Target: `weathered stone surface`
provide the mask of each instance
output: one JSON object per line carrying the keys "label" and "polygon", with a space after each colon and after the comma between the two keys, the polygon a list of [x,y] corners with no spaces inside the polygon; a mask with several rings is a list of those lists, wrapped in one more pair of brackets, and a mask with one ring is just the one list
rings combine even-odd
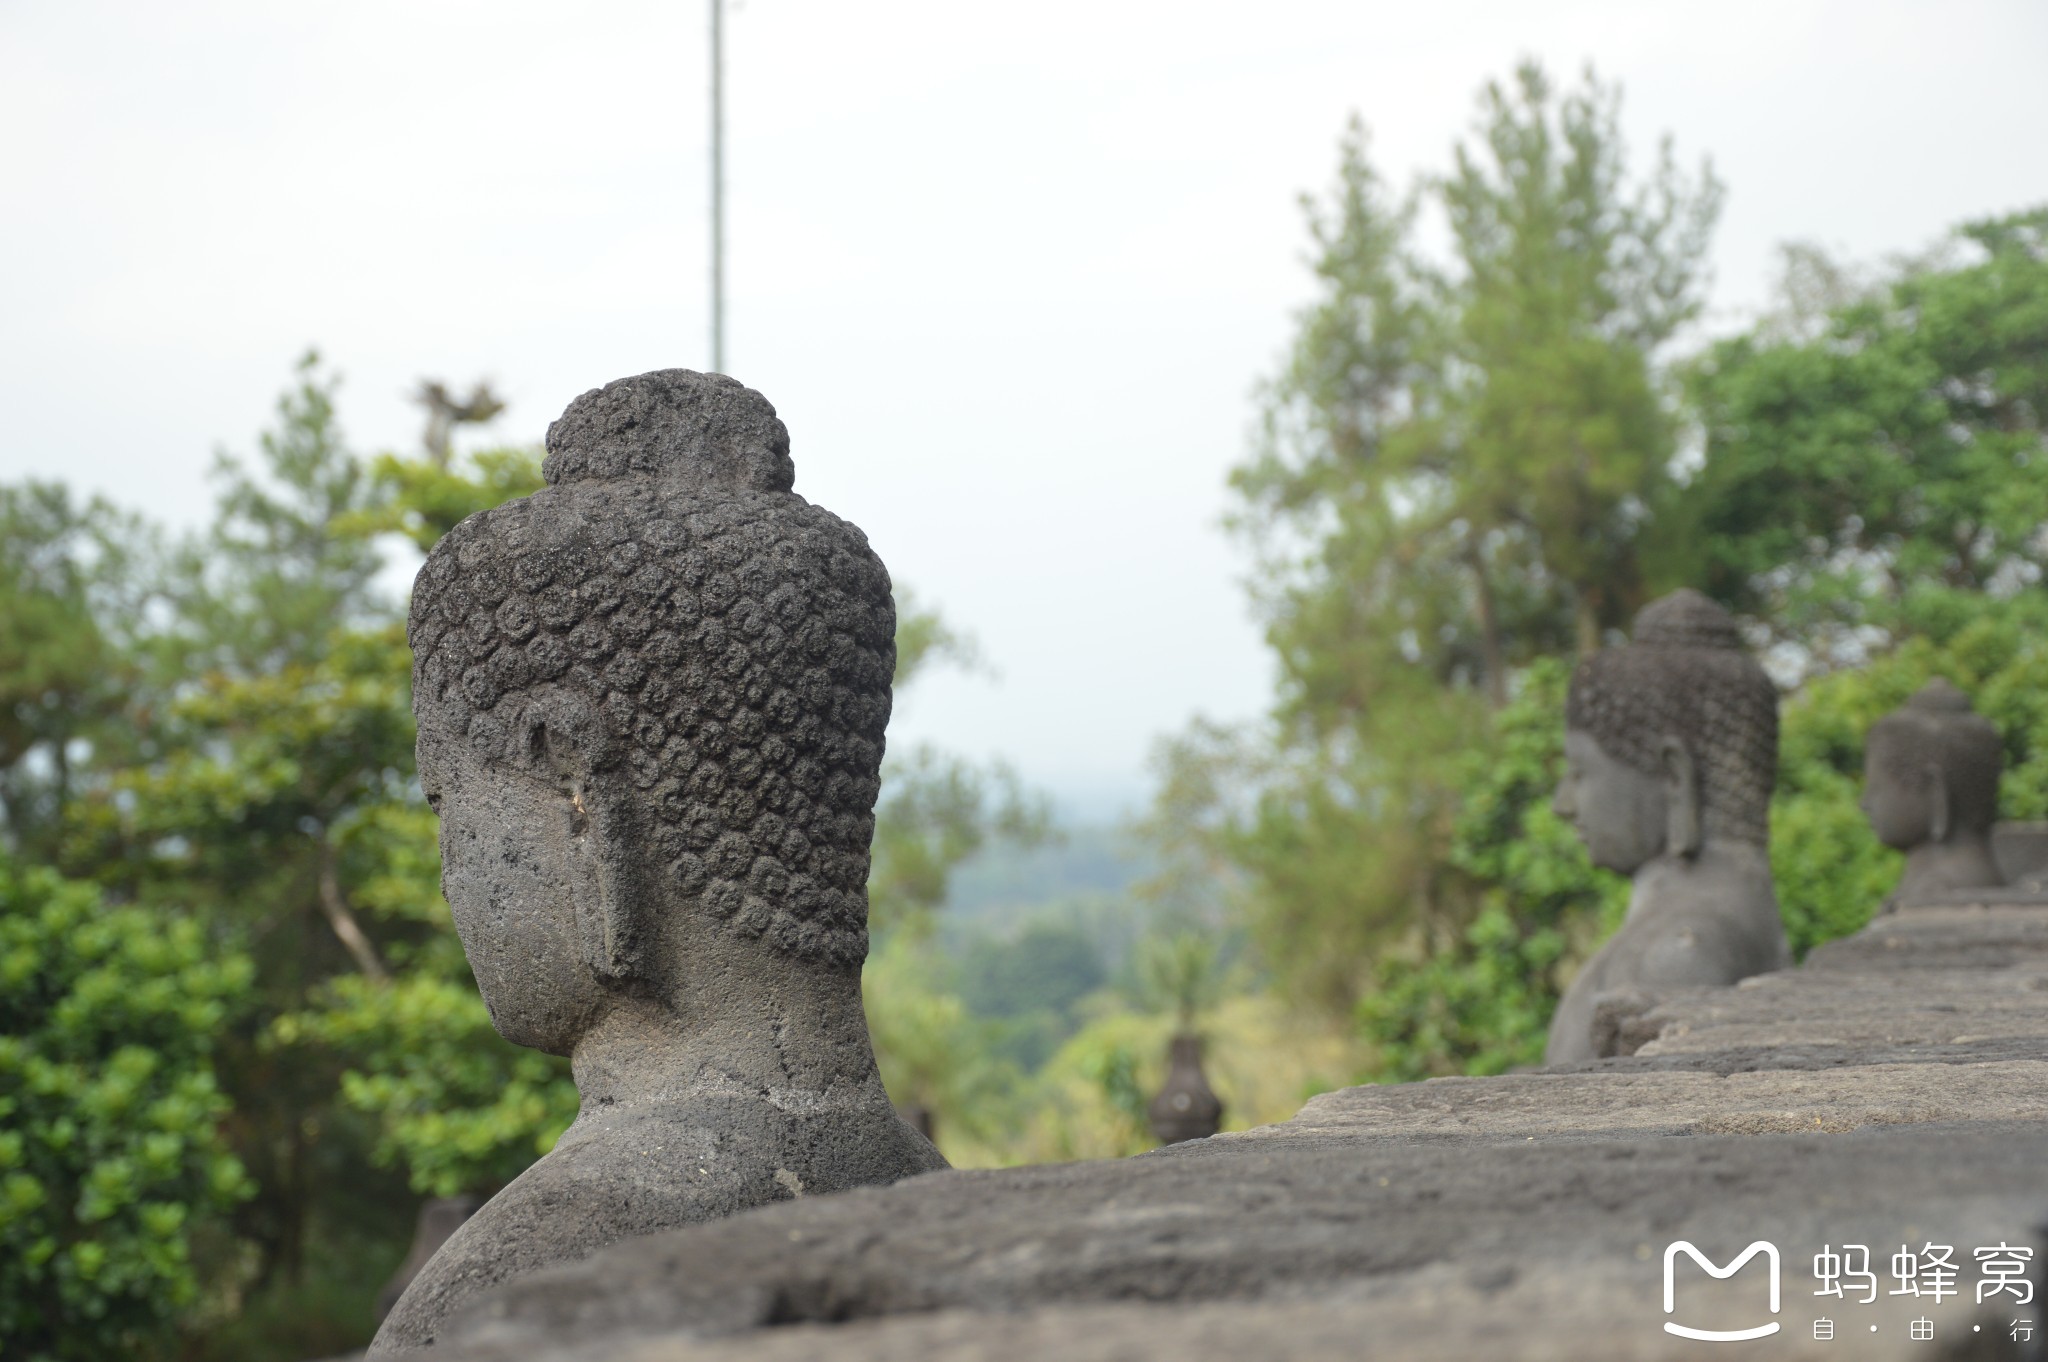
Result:
{"label": "weathered stone surface", "polygon": [[[1944,1243],[2037,1245],[2048,1210],[2048,1126],[2029,1122],[1898,1128],[1849,1134],[1614,1140],[1550,1137],[1476,1146],[1455,1140],[1360,1145],[1338,1132],[1285,1145],[1221,1136],[1129,1161],[986,1173],[941,1173],[891,1187],[766,1209],[725,1222],[641,1241],[531,1279],[460,1325],[458,1358],[693,1357],[953,1357],[952,1342],[980,1335],[969,1357],[1022,1358],[1095,1337],[1096,1357],[1320,1356],[1345,1337],[1375,1357],[1694,1357],[1662,1332],[1662,1252],[1681,1237],[1722,1263],[1759,1238],[1778,1244],[1784,1260],[1782,1324],[1797,1337],[1818,1313],[1811,1259],[1826,1246],[1860,1242],[1887,1256],[1907,1237]],[[1685,1279],[1688,1324],[1722,1328],[1767,1321],[1759,1277],[1711,1290],[1699,1275]],[[1826,1313],[1903,1336],[1913,1302],[1883,1298],[1871,1307],[1825,1302]],[[1939,1314],[1953,1336],[1964,1335],[1969,1309],[1951,1300]],[[600,1338],[609,1352],[575,1350]],[[1250,1355],[1242,1341],[1268,1334]]]}
{"label": "weathered stone surface", "polygon": [[1995,972],[2024,966],[2048,968],[2048,905],[1990,903],[1922,907],[1880,917],[1861,933],[1815,948],[1805,965],[1806,971],[1837,970],[1860,972],[1944,970]]}
{"label": "weathered stone surface", "polygon": [[1901,877],[1890,901],[1899,907],[1950,900],[1955,894],[2006,883],[1994,854],[1992,836],[1997,811],[2004,748],[1996,727],[1975,712],[1967,696],[1947,680],[1936,677],[1897,710],[1879,720],[1867,734],[1863,808],[1879,840],[1907,854]]}
{"label": "weathered stone surface", "polygon": [[2048,1119],[2048,1044],[2036,1043],[2037,1059],[1955,1064],[1897,1063],[1834,1068],[1759,1068],[1726,1073],[1694,1070],[1509,1075],[1493,1078],[1449,1078],[1396,1087],[1355,1088],[1314,1098],[1289,1122],[1248,1132],[1241,1137],[1281,1142],[1341,1135],[1350,1140],[1427,1139],[1842,1132],[1873,1126],[1948,1120]]}
{"label": "weathered stone surface", "polygon": [[1992,850],[2002,877],[2009,884],[2048,875],[2048,821],[2032,820],[2014,820],[1995,823],[1992,832]]}
{"label": "weathered stone surface", "polygon": [[[1760,829],[1774,747],[1775,700],[1717,611],[1683,595],[1645,612],[1640,640],[1575,680],[1572,730],[1582,830],[1603,864],[1639,872],[1630,922],[1577,997],[1592,1051],[1545,1071],[1326,1093],[1288,1122],[1118,1161],[975,1173],[932,1171],[938,1157],[891,1110],[877,1080],[858,1001],[866,846],[887,697],[887,580],[856,531],[793,496],[786,438],[764,400],[727,381],[669,372],[585,396],[559,424],[549,491],[459,528],[423,571],[414,622],[423,783],[441,808],[449,897],[496,1025],[519,1042],[573,1054],[585,1110],[558,1148],[460,1230],[407,1293],[378,1347],[426,1343],[449,1359],[1096,1358],[1683,1358],[1728,1354],[1664,1330],[1782,1324],[1772,1356],[2038,1357],[2005,1334],[2021,1303],[1977,1302],[1972,1249],[2028,1252],[2035,1291],[2048,1247],[2048,911],[1992,902],[1895,912],[1796,970],[1732,981],[1741,953],[1778,930]],[[1931,1243],[1954,1247],[1962,1299],[1821,1297],[1816,1253],[1863,1244],[1885,1289],[1894,1252]],[[1663,1309],[1665,1256],[1682,1239],[1722,1264],[1763,1240],[1781,1253],[1781,1309],[1768,1312],[1764,1265],[1719,1282],[1686,1267],[1682,1313]],[[1937,1337],[1909,1338],[1907,1321],[1926,1313]],[[1841,1333],[1811,1336],[1824,1312]]]}
{"label": "weathered stone surface", "polygon": [[[1681,1238],[1722,1264],[1759,1239],[1782,1252],[1782,1332],[1767,1343],[1771,1357],[2038,1358],[2007,1334],[2013,1318],[2044,1322],[2040,1307],[1975,1306],[1972,1249],[2008,1243],[2035,1251],[2031,1281],[2041,1289],[2048,1230],[2048,934],[2025,909],[1955,909],[1887,918],[1804,969],[1666,995],[1637,1019],[1648,1031],[1637,1055],[1550,1071],[1349,1090],[1320,1096],[1284,1124],[1174,1146],[1134,1160],[980,1173],[939,1172],[888,1187],[787,1204],[617,1247],[487,1300],[454,1328],[453,1356],[471,1361],[596,1359],[982,1359],[1469,1358],[1564,1359],[1715,1357],[1731,1350],[1666,1335],[1665,1321],[1732,1329],[1768,1321],[1756,1265],[1724,1283],[1680,1276],[1680,1313],[1662,1311],[1662,1253]],[[1891,1255],[1929,1242],[1956,1246],[1966,1295],[1940,1303],[1889,1295]],[[1867,1244],[1881,1290],[1876,1303],[1815,1296],[1814,1255]],[[1908,1321],[1924,1315],[1937,1327],[1931,1343],[1908,1337]],[[1811,1337],[1820,1314],[1837,1322],[1832,1342]]]}
{"label": "weathered stone surface", "polygon": [[[547,1362],[892,1362],[924,1357],[962,1362],[1120,1362],[1154,1358],[1207,1362],[1326,1362],[1330,1359],[1414,1358],[1442,1362],[1510,1357],[1527,1362],[1681,1362],[1745,1354],[1736,1348],[1669,1337],[1647,1321],[1616,1321],[1605,1286],[1555,1274],[1532,1275],[1488,1296],[1427,1272],[1402,1281],[1398,1299],[1175,1305],[1096,1305],[986,1314],[955,1309],[833,1326],[793,1325],[734,1340],[701,1340],[673,1333],[546,1352]],[[1934,1343],[1908,1341],[1909,1314],[1881,1305],[1884,1327],[1878,1335],[1840,1333],[1830,1342],[1812,1340],[1810,1315],[1797,1322],[1802,1332],[1771,1337],[1765,1356],[1808,1362],[1962,1362],[2037,1362],[2039,1350],[2007,1340],[2011,1313],[1951,1306]],[[523,1354],[492,1350],[492,1362]]]}
{"label": "weathered stone surface", "polygon": [[417,1216],[415,1234],[406,1257],[388,1282],[380,1289],[376,1304],[376,1318],[380,1325],[414,1278],[454,1233],[477,1210],[478,1198],[468,1195],[431,1198],[423,1204]]}
{"label": "weathered stone surface", "polygon": [[1573,674],[1568,698],[1565,767],[1553,808],[1573,824],[1595,864],[1633,879],[1627,918],[1573,979],[1553,1017],[1545,1057],[1554,1065],[1614,1055],[1618,1021],[1648,993],[1695,985],[1725,985],[1790,964],[1768,858],[1768,808],[1776,774],[1777,693],[1759,665],[1744,650],[1732,617],[1696,591],[1680,590],[1642,609],[1630,644],[1587,657]]}
{"label": "weathered stone surface", "polygon": [[2015,1042],[2031,1048],[2027,1052],[2048,1059],[2048,969],[1977,973],[1927,970],[1909,978],[1910,991],[1895,977],[1817,970],[1798,975],[1763,976],[1731,997],[1705,996],[1704,990],[1668,999],[1644,1019],[1662,1029],[1636,1052],[1638,1056],[1723,1055],[1725,1071],[1778,1050],[1795,1052],[1800,1058],[1785,1067],[1818,1068],[1815,1057],[1822,1049],[1832,1050],[1835,1064],[1892,1064],[1918,1062],[1988,1062],[2010,1057],[2004,1047]]}
{"label": "weathered stone surface", "polygon": [[1157,1139],[1164,1145],[1212,1136],[1218,1132],[1223,1112],[1222,1103],[1209,1084],[1202,1067],[1202,1040],[1198,1035],[1183,1032],[1170,1038],[1167,1074],[1161,1089],[1148,1104],[1148,1118]]}
{"label": "weathered stone surface", "polygon": [[626,1238],[805,1194],[879,1183],[944,1166],[931,1144],[897,1117],[877,1075],[861,1002],[869,847],[894,661],[894,611],[888,575],[859,530],[795,495],[787,432],[766,399],[727,377],[667,369],[581,395],[549,430],[544,491],[468,518],[437,543],[416,581],[410,624],[422,787],[440,815],[444,891],[495,1027],[511,1041],[571,1057],[583,1107],[557,1145],[462,1226],[412,1281],[379,1332],[371,1352],[430,1345],[447,1315],[480,1291]]}

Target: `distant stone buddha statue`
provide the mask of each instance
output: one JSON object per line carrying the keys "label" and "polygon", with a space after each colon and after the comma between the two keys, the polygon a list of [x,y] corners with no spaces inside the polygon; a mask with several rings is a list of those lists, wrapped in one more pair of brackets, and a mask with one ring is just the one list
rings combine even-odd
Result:
{"label": "distant stone buddha statue", "polygon": [[1220,1128],[1224,1106],[1206,1078],[1202,1063],[1203,1042],[1200,1036],[1184,1030],[1170,1037],[1167,1073],[1161,1089],[1147,1105],[1148,1120],[1156,1137],[1165,1145],[1214,1136]]}
{"label": "distant stone buddha statue", "polygon": [[2002,886],[2005,880],[1992,853],[1992,831],[1997,815],[2003,748],[1997,728],[1974,711],[1967,696],[1946,680],[1937,678],[1918,691],[1905,705],[1874,724],[1866,740],[1863,809],[1880,841],[1906,853],[1906,865],[1888,908],[1954,899],[1962,891]]}
{"label": "distant stone buddha statue", "polygon": [[1545,1061],[1554,1064],[1597,1058],[1606,1051],[1595,1035],[1595,1015],[1667,987],[1727,984],[1790,964],[1768,858],[1768,812],[1777,762],[1776,688],[1744,648],[1731,616],[1698,592],[1682,589],[1642,609],[1630,643],[1582,660],[1571,682],[1567,707],[1565,770],[1552,807],[1574,826],[1595,864],[1633,878],[1625,922],[1573,979],[1552,1021]]}
{"label": "distant stone buddha statue", "polygon": [[725,377],[666,369],[581,395],[549,429],[544,490],[464,520],[433,549],[416,582],[410,622],[421,785],[440,818],[444,893],[495,1028],[511,1042],[571,1057],[581,1113],[554,1148],[467,1220],[416,1276],[378,1333],[373,1354],[429,1345],[450,1313],[499,1283],[623,1239],[799,1195],[888,1182],[945,1165],[936,1150],[897,1116],[878,1076],[862,1007],[870,841],[894,660],[894,612],[888,575],[859,530],[795,495],[787,431],[763,396]]}

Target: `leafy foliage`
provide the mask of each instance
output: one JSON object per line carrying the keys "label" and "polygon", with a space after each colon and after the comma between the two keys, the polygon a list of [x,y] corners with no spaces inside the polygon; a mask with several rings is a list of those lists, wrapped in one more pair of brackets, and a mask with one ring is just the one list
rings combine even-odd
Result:
{"label": "leafy foliage", "polygon": [[93,887],[0,861],[0,1242],[0,1331],[10,1355],[33,1360],[141,1356],[156,1352],[200,1297],[192,1244],[206,1224],[254,1190],[220,1132],[229,1104],[214,1080],[214,1038],[248,1001],[253,970],[247,958],[207,939],[196,920],[128,907],[109,908]]}
{"label": "leafy foliage", "polygon": [[951,985],[950,973],[929,940],[901,932],[879,941],[864,970],[863,985],[868,1023],[885,1087],[899,1107],[922,1107],[943,1139],[995,1140],[1006,1110],[1002,1095],[1014,1089],[1019,1079],[1012,1066],[997,1054],[996,1026],[974,1015]]}
{"label": "leafy foliage", "polygon": [[[401,1253],[411,1217],[403,1185],[377,1169],[399,1166],[419,1188],[490,1187],[515,1172],[559,1126],[567,1066],[515,1050],[491,1033],[439,894],[434,824],[414,781],[409,662],[397,606],[375,588],[384,560],[377,538],[396,528],[424,534],[441,518],[533,482],[537,454],[501,450],[468,462],[383,459],[374,469],[346,446],[336,415],[337,379],[308,354],[251,463],[221,457],[218,522],[204,537],[140,563],[115,538],[125,523],[101,507],[74,508],[47,488],[11,492],[0,560],[31,566],[5,580],[52,603],[41,619],[78,607],[81,621],[66,625],[96,690],[40,681],[48,738],[16,775],[52,770],[51,752],[80,760],[37,841],[47,858],[97,882],[144,913],[175,916],[188,904],[214,938],[244,942],[256,970],[249,1005],[214,1037],[233,1147],[255,1188],[232,1218],[236,1245],[211,1289],[246,1321],[270,1319],[264,1339],[218,1330],[218,1346],[331,1352],[360,1343],[378,1281]],[[47,669],[68,656],[50,637],[29,641]],[[313,1263],[347,1262],[343,1281],[309,1282]],[[30,821],[9,816],[20,845]]]}
{"label": "leafy foliage", "polygon": [[[1491,1073],[1541,1059],[1544,1032],[1564,981],[1560,970],[1618,924],[1626,903],[1627,881],[1593,869],[1571,831],[1547,807],[1561,764],[1564,668],[1550,662],[1531,669],[1516,700],[1496,717],[1497,747],[1483,760],[1474,758],[1455,844],[1456,863],[1483,885],[1483,908],[1461,936],[1386,955],[1375,988],[1359,1004],[1360,1026],[1376,1054],[1372,1078],[1397,1081],[1449,1073]],[[2005,736],[2007,770],[2000,797],[2005,817],[2039,818],[2048,805],[2048,638],[2036,620],[2039,605],[2029,599],[1978,615],[1945,636],[1917,635],[1860,668],[1811,679],[1783,707],[1778,784],[1772,806],[1773,872],[1788,937],[1796,956],[1865,926],[1899,879],[1901,855],[1877,842],[1861,810],[1864,741],[1871,726],[1937,675],[1962,687]]]}
{"label": "leafy foliage", "polygon": [[[877,805],[868,891],[871,929],[880,934],[897,928],[919,936],[928,933],[954,867],[996,838],[1031,844],[1050,835],[1050,814],[1045,800],[1028,792],[1006,762],[978,764],[922,743],[903,755],[891,755],[883,770],[883,789]],[[899,587],[894,687],[899,701],[914,680],[935,665],[950,664],[972,671],[982,666],[974,640],[952,628],[937,611],[921,607],[912,591]]]}
{"label": "leafy foliage", "polygon": [[466,517],[541,489],[541,451],[521,446],[482,450],[457,463],[454,459],[413,459],[387,453],[374,460],[371,476],[384,498],[350,529],[357,533],[395,531],[406,535],[423,554]]}
{"label": "leafy foliage", "polygon": [[1049,817],[1044,801],[1028,793],[1011,768],[1001,763],[979,765],[928,745],[919,745],[905,758],[891,758],[883,772],[883,790],[877,806],[869,887],[871,925],[878,932],[900,927],[915,934],[929,931],[931,916],[943,901],[952,869],[995,837],[1031,842],[1047,836]]}
{"label": "leafy foliage", "polygon": [[1453,834],[1451,863],[1472,881],[1481,907],[1472,921],[1446,938],[1417,937],[1379,960],[1375,987],[1359,1003],[1360,1029],[1376,1055],[1371,1076],[1378,1081],[1400,1081],[1451,1073],[1493,1073],[1540,1060],[1549,1020],[1561,992],[1558,967],[1617,925],[1626,905],[1627,881],[1595,871],[1574,833],[1549,808],[1562,763],[1565,666],[1555,659],[1536,663],[1522,675],[1515,699],[1494,717],[1491,745],[1464,754],[1464,799]]}
{"label": "leafy foliage", "polygon": [[133,743],[121,719],[143,672],[136,645],[148,592],[140,581],[154,538],[133,519],[98,498],[80,505],[61,485],[31,482],[18,487],[0,487],[0,818],[13,849],[38,861],[55,861],[61,849],[64,814],[75,792],[79,762],[106,756]]}
{"label": "leafy foliage", "polygon": [[[1807,682],[1786,704],[1773,853],[1788,932],[1797,952],[1863,925],[1897,876],[1897,857],[1875,843],[1857,806],[1864,730],[1937,669],[1976,693],[2010,745],[2009,814],[2039,808],[2038,716],[2028,699],[2048,528],[2048,209],[1963,227],[1954,245],[1872,280],[1805,247],[1789,250],[1787,308],[1681,366],[1668,351],[1700,306],[1701,263],[1721,191],[1710,170],[1682,176],[1667,145],[1641,180],[1625,166],[1617,94],[1591,77],[1561,94],[1531,63],[1482,92],[1475,135],[1457,148],[1453,172],[1397,198],[1373,170],[1356,121],[1342,141],[1334,193],[1306,204],[1317,293],[1276,376],[1262,387],[1251,455],[1231,476],[1238,528],[1258,555],[1252,594],[1278,665],[1280,692],[1268,722],[1234,730],[1200,722],[1164,747],[1151,832],[1173,861],[1210,868],[1281,989],[1331,1015],[1354,1015],[1378,1078],[1493,1071],[1535,1059],[1561,987],[1624,911],[1626,884],[1595,871],[1547,804],[1557,775],[1567,661],[1607,642],[1647,598],[1678,584],[1702,585],[1746,614],[1773,667]],[[1452,252],[1434,265],[1408,244],[1418,210],[1444,210]],[[1703,442],[1682,458],[1680,431],[1696,413]]]}
{"label": "leafy foliage", "polygon": [[[1253,595],[1279,666],[1280,697],[1266,728],[1236,733],[1198,726],[1165,749],[1161,823],[1172,840],[1197,846],[1241,872],[1237,901],[1264,960],[1290,994],[1342,1017],[1379,981],[1381,958],[1418,960],[1463,941],[1487,909],[1486,882],[1460,863],[1459,838],[1476,771],[1501,758],[1498,718],[1521,668],[1597,644],[1651,594],[1655,578],[1642,527],[1673,490],[1677,432],[1664,347],[1700,306],[1701,265],[1720,190],[1709,169],[1682,176],[1667,144],[1645,180],[1628,174],[1616,92],[1591,77],[1561,94],[1537,65],[1524,63],[1511,82],[1483,89],[1473,137],[1458,147],[1453,172],[1396,202],[1367,161],[1363,129],[1354,122],[1340,149],[1337,184],[1326,204],[1306,203],[1319,291],[1277,376],[1263,388],[1252,456],[1232,474],[1237,526],[1260,554]],[[1453,245],[1448,270],[1426,263],[1409,245],[1413,216],[1425,200],[1446,211]]]}
{"label": "leafy foliage", "polygon": [[1939,626],[1941,617],[2039,582],[2048,552],[2048,457],[2044,457],[2043,424],[2048,418],[2048,208],[1960,228],[1953,253],[1971,257],[1956,265],[1923,262],[1825,312],[1803,333],[1766,328],[1721,342],[1703,357],[1691,381],[1708,436],[1704,468],[1684,499],[1685,539],[1698,555],[1698,574],[1705,587],[1814,654],[1816,667],[1855,663],[1872,643]]}
{"label": "leafy foliage", "polygon": [[367,537],[349,532],[377,496],[366,467],[348,450],[334,408],[339,379],[323,369],[317,352],[308,352],[298,363],[297,383],[278,400],[276,427],[260,436],[260,471],[225,453],[217,454],[215,476],[220,488],[216,523],[205,541],[185,548],[176,584],[181,676],[215,670],[247,676],[317,661],[338,630],[372,621],[389,611],[372,584],[383,560]]}
{"label": "leafy foliage", "polygon": [[2048,703],[2041,688],[2048,683],[2048,652],[2032,600],[1977,618],[1948,636],[1916,635],[1861,669],[1837,672],[1810,682],[1786,704],[1774,827],[1773,867],[1787,929],[1797,953],[1863,927],[1898,880],[1901,856],[1875,842],[1858,807],[1863,766],[1863,740],[1871,725],[1936,675],[1963,688],[2005,737],[2006,771],[2001,788],[2002,814],[2014,818],[2039,818],[2048,810]]}
{"label": "leafy foliage", "polygon": [[352,1107],[380,1118],[376,1156],[383,1164],[403,1166],[415,1191],[436,1196],[495,1191],[550,1148],[577,1115],[578,1097],[560,1058],[510,1046],[496,1035],[474,983],[447,971],[416,969],[381,987],[359,976],[338,979],[321,995],[318,1007],[278,1019],[271,1035],[282,1046],[324,1045],[347,1058],[350,1067],[340,1074],[341,1098]]}

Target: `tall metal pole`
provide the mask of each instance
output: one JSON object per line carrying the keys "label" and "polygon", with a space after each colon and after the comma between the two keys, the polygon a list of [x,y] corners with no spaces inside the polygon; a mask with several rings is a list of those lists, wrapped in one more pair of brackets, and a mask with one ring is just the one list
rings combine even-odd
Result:
{"label": "tall metal pole", "polygon": [[711,83],[711,371],[724,373],[724,143],[722,81],[722,0],[710,0]]}

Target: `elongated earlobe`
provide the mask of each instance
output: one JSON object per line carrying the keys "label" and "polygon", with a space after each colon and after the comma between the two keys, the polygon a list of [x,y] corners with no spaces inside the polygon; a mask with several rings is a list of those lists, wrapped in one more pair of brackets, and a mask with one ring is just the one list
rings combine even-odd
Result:
{"label": "elongated earlobe", "polygon": [[1928,783],[1929,797],[1929,839],[1937,843],[1946,842],[1951,828],[1951,811],[1946,777],[1938,763],[1928,762],[1925,768],[1925,776]]}
{"label": "elongated earlobe", "polygon": [[1667,736],[1661,743],[1660,752],[1665,775],[1667,806],[1666,850],[1671,854],[1689,858],[1697,853],[1702,843],[1700,796],[1695,765],[1691,753],[1679,739]]}
{"label": "elongated earlobe", "polygon": [[634,871],[631,852],[636,845],[633,816],[624,800],[599,798],[579,782],[572,790],[571,863],[575,871],[574,904],[583,961],[596,977],[607,982],[626,983],[640,975],[643,955],[637,897],[632,891]]}
{"label": "elongated earlobe", "polygon": [[600,794],[591,778],[595,748],[602,740],[586,713],[567,711],[558,704],[537,708],[529,718],[525,744],[528,763],[556,785],[564,797],[565,832],[573,881],[571,891],[581,958],[596,978],[609,983],[625,983],[639,974],[642,956],[637,895],[632,892],[637,824],[629,802],[614,795]]}

